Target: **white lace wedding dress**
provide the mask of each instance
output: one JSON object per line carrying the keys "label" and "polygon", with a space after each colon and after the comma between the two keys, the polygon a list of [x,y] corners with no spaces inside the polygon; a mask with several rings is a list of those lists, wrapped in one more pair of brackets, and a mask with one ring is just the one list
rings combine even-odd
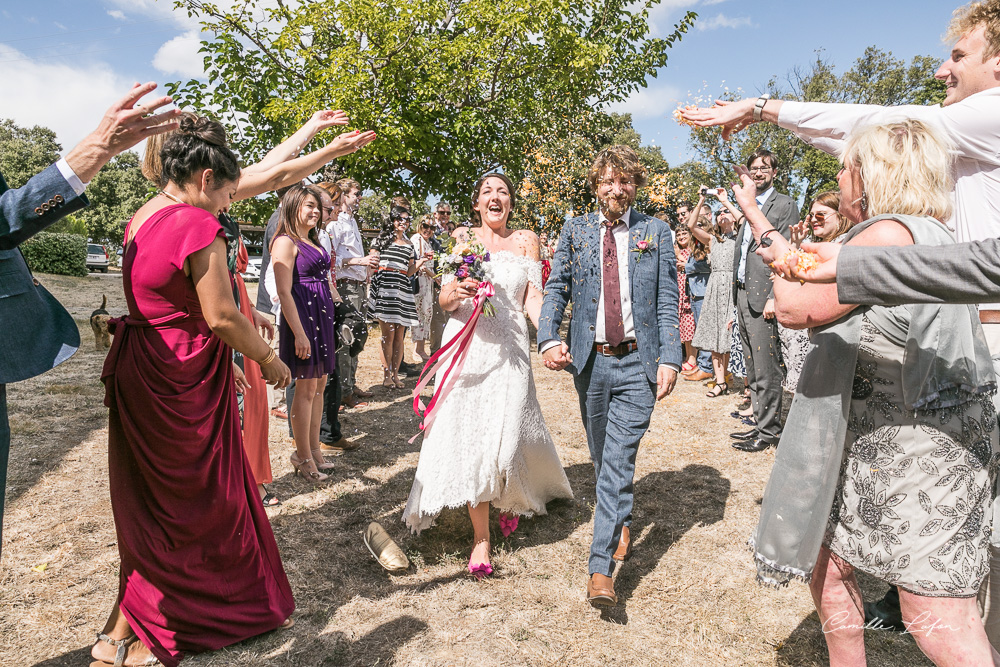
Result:
{"label": "white lace wedding dress", "polygon": [[[502,511],[523,516],[545,514],[547,501],[574,497],[538,404],[529,354],[529,340],[523,305],[528,281],[541,290],[541,263],[507,251],[493,252],[485,270],[497,293],[491,300],[497,311],[494,317],[481,316],[462,372],[450,393],[438,408],[433,422],[425,431],[415,478],[402,519],[416,533],[431,526],[442,509],[489,502]],[[442,339],[449,342],[472,315],[472,300],[466,300],[452,313]]]}

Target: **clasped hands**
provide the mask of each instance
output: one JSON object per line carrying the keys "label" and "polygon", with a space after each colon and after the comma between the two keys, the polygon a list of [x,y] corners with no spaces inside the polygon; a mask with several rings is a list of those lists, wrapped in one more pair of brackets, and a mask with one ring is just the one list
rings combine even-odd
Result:
{"label": "clasped hands", "polygon": [[553,345],[544,351],[542,354],[544,364],[548,369],[557,371],[565,369],[573,360],[567,344],[561,342],[557,345]]}

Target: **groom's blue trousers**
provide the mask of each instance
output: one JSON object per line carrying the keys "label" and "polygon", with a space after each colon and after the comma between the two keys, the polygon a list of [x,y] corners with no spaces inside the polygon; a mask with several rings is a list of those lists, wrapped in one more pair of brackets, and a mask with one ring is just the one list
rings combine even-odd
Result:
{"label": "groom's blue trousers", "polygon": [[611,576],[615,565],[612,556],[619,543],[622,527],[631,524],[634,491],[633,487],[636,455],[640,439],[648,428],[655,401],[655,384],[648,381],[639,353],[635,351],[621,357],[607,356],[594,352],[575,381],[592,461],[595,467],[596,481],[596,502],[592,543],[588,567],[589,574],[599,573]]}

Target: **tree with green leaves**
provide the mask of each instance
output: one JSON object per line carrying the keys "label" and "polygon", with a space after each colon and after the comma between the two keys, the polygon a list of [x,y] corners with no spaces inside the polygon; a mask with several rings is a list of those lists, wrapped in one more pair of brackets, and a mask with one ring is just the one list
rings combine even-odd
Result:
{"label": "tree with green leaves", "polygon": [[177,0],[176,6],[201,20],[203,30],[211,35],[202,45],[207,81],[194,80],[167,86],[181,105],[208,113],[218,110],[245,162],[255,161],[318,108],[342,108],[350,115],[354,127],[378,131],[379,138],[364,151],[341,159],[342,170],[373,190],[424,199],[431,192],[459,202],[481,173],[500,167],[518,183],[531,162],[536,137],[553,135],[595,107],[625,99],[666,64],[668,51],[694,23],[697,15],[688,12],[664,38],[650,37],[649,8],[658,0],[646,0],[637,6],[624,0],[426,0],[422,2],[345,0],[336,3],[308,0],[293,4],[241,0],[228,9],[204,0]]}
{"label": "tree with green leaves", "polygon": [[[874,46],[868,48],[849,70],[838,76],[832,64],[819,53],[808,71],[793,70],[787,77],[788,88],[781,85],[777,78],[771,78],[764,91],[777,99],[801,101],[889,105],[910,104],[938,104],[944,99],[944,84],[933,77],[940,62],[928,56],[916,56],[908,63]],[[732,181],[734,168],[759,147],[766,147],[775,154],[779,170],[774,183],[806,206],[822,191],[837,189],[836,175],[841,166],[837,158],[805,144],[789,132],[771,123],[755,123],[723,141],[721,128],[693,128],[690,144],[705,166],[711,182],[705,185],[723,185]],[[735,94],[726,99],[739,99]]]}
{"label": "tree with green leaves", "polygon": [[48,128],[40,126],[26,128],[18,126],[12,119],[0,119],[0,170],[10,188],[20,188],[33,176],[39,173],[58,160],[62,147],[56,140],[55,132]]}
{"label": "tree with green leaves", "polygon": [[106,243],[121,248],[125,225],[132,216],[148,199],[154,190],[141,173],[139,157],[136,153],[130,151],[119,154],[100,170],[88,186],[87,195],[91,204],[76,215],[86,224],[89,237],[95,242]]}

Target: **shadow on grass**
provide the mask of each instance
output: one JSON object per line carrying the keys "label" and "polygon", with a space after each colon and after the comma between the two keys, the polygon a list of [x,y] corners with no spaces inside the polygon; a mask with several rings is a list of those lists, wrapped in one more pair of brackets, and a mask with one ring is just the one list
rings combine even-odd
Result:
{"label": "shadow on grass", "polygon": [[628,601],[645,576],[654,570],[660,560],[672,546],[690,530],[697,526],[714,524],[722,520],[730,490],[730,482],[715,468],[703,465],[689,465],[680,470],[652,472],[635,483],[635,500],[631,533],[634,539],[633,554],[629,561],[619,567],[614,586],[619,599],[619,606],[602,609],[601,618],[606,621],[623,625],[628,622]]}
{"label": "shadow on grass", "polygon": [[[299,633],[285,650],[268,654],[267,664],[284,663],[288,664],[344,667],[392,664],[395,654],[401,647],[426,630],[428,624],[411,616],[402,616],[382,624],[357,640],[351,641],[344,632],[338,632],[310,637]],[[89,646],[35,664],[33,667],[75,667],[92,663]],[[271,640],[275,635],[274,631],[225,648],[213,654],[203,654],[212,661],[222,659],[228,664],[237,663],[240,659],[226,660],[226,653],[244,654],[248,652],[254,653],[254,643]]]}

